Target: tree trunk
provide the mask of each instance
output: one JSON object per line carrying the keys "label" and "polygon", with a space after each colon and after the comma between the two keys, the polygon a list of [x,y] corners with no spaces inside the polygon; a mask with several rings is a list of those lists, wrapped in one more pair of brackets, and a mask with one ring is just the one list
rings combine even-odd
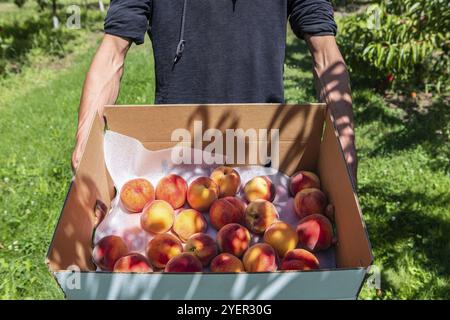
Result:
{"label": "tree trunk", "polygon": [[54,29],[58,29],[60,25],[59,18],[58,20],[57,13],[57,2],[56,0],[52,0],[52,15],[53,27]]}
{"label": "tree trunk", "polygon": [[104,5],[102,0],[97,1],[99,2],[99,8],[101,12],[104,12],[105,10]]}

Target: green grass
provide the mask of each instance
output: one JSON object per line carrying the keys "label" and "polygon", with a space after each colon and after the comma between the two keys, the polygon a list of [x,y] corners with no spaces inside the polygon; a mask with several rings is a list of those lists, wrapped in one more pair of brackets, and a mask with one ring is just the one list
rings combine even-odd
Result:
{"label": "green grass", "polygon": [[[359,196],[374,251],[376,265],[380,267],[382,276],[382,294],[379,298],[373,289],[364,288],[361,297],[366,299],[383,298],[403,299],[408,298],[426,299],[431,298],[449,299],[450,253],[450,178],[448,168],[450,120],[447,105],[437,99],[427,112],[420,112],[412,108],[390,108],[380,96],[360,83],[353,83],[360,161]],[[64,298],[44,263],[44,258],[71,178],[70,159],[75,133],[78,102],[83,79],[94,50],[93,44],[77,48],[75,55],[65,60],[64,68],[38,69],[26,69],[21,75],[1,81],[0,109],[0,298]],[[154,81],[151,48],[147,41],[147,46],[132,47],[127,62],[126,70],[118,104],[141,104],[153,102]],[[286,64],[286,94],[288,102],[315,101],[311,73],[311,60],[304,44],[290,35]]]}

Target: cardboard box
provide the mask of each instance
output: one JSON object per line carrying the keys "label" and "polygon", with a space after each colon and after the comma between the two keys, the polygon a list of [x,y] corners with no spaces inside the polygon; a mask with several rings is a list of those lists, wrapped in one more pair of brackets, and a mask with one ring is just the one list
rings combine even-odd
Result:
{"label": "cardboard box", "polygon": [[336,229],[339,242],[335,249],[337,269],[323,269],[318,271],[227,274],[196,273],[190,274],[170,274],[162,273],[136,274],[97,272],[91,258],[93,235],[100,202],[109,208],[116,192],[104,162],[103,145],[104,128],[99,118],[93,119],[86,148],[76,174],[71,185],[47,255],[47,264],[68,299],[299,299],[356,299],[365,278],[366,271],[373,261],[370,245],[356,195],[352,185],[332,118],[324,104],[303,105],[251,104],[247,105],[181,105],[147,106],[106,106],[105,117],[108,129],[140,140],[147,149],[157,150],[174,146],[176,142],[171,141],[171,134],[175,129],[184,128],[193,132],[193,121],[202,121],[204,131],[211,128],[223,130],[230,129],[280,129],[280,170],[288,176],[301,169],[316,171],[320,177],[323,190],[335,206]]}

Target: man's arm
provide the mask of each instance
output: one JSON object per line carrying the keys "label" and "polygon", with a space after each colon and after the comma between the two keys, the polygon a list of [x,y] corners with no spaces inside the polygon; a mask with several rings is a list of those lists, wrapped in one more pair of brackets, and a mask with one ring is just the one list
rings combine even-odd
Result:
{"label": "man's arm", "polygon": [[357,156],[356,152],[351,92],[348,72],[343,58],[336,43],[334,36],[304,36],[313,58],[314,66],[314,74],[316,81],[316,85],[320,100],[327,103],[335,120],[341,143],[347,163],[350,169],[355,187],[357,180]]}
{"label": "man's arm", "polygon": [[78,127],[76,137],[76,144],[72,156],[72,169],[76,170],[86,143],[89,128],[92,118],[98,114],[103,118],[104,106],[108,104],[114,104],[118,96],[120,84],[120,80],[123,74],[125,57],[131,44],[130,41],[120,37],[106,34],[94,57],[86,77],[82,93],[79,110],[78,123]]}

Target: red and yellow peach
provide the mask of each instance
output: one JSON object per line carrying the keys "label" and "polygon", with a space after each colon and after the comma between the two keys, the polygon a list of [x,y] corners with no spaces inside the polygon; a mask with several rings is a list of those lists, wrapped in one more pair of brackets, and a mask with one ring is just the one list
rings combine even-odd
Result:
{"label": "red and yellow peach", "polygon": [[264,234],[264,242],[272,246],[277,253],[280,258],[284,257],[287,252],[297,247],[298,241],[298,237],[295,229],[288,224],[282,221],[278,221],[269,226],[269,227]]}
{"label": "red and yellow peach", "polygon": [[163,200],[169,203],[175,210],[185,205],[186,200],[186,196],[188,187],[186,182],[183,178],[179,176],[174,174],[170,174],[159,181],[155,192],[157,200]]}
{"label": "red and yellow peach", "polygon": [[117,260],[128,254],[128,248],[126,244],[122,238],[114,235],[110,235],[103,238],[95,245],[92,256],[94,262],[98,267],[104,271],[112,271]]}
{"label": "red and yellow peach", "polygon": [[180,212],[176,217],[173,226],[173,230],[184,243],[191,235],[197,233],[201,233],[206,231],[207,227],[207,223],[205,219],[202,214],[198,211],[193,209],[185,209]]}
{"label": "red and yellow peach", "polygon": [[277,270],[277,261],[276,254],[273,248],[269,245],[265,243],[257,243],[248,249],[245,253],[243,257],[243,262],[246,272],[273,272]]}
{"label": "red and yellow peach", "polygon": [[292,196],[295,196],[299,192],[304,189],[311,188],[315,188],[320,189],[320,179],[315,173],[307,171],[300,171],[296,173],[290,178],[289,185],[289,190]]}
{"label": "red and yellow peach", "polygon": [[217,168],[211,173],[210,178],[218,185],[219,189],[219,196],[220,198],[224,197],[235,196],[239,190],[241,183],[241,179],[239,174],[235,169],[226,166],[222,166]]}
{"label": "red and yellow peach", "polygon": [[149,242],[146,249],[146,254],[149,260],[154,267],[160,269],[165,267],[169,260],[183,252],[183,247],[180,241],[174,236],[170,234],[167,233],[163,234],[158,234],[151,240]]}
{"label": "red and yellow peach", "polygon": [[213,258],[218,254],[218,250],[216,242],[208,235],[204,233],[197,233],[188,238],[185,247],[185,251],[193,253],[201,262],[204,267],[208,266]]}
{"label": "red and yellow peach", "polygon": [[273,183],[268,177],[264,176],[255,177],[247,182],[244,187],[244,194],[247,201],[250,202],[260,199],[269,201],[273,201],[275,197],[276,193],[276,189]]}
{"label": "red and yellow peach", "polygon": [[238,258],[231,254],[227,253],[221,253],[212,260],[211,263],[210,268],[211,272],[218,273],[234,273],[241,272],[245,271],[242,261]]}
{"label": "red and yellow peach", "polygon": [[141,223],[141,227],[146,231],[150,233],[159,234],[169,231],[172,226],[174,222],[174,211],[170,204],[163,200],[154,200],[145,207],[142,213],[140,221]]}
{"label": "red and yellow peach", "polygon": [[259,199],[249,203],[245,211],[245,223],[249,230],[257,234],[264,233],[267,228],[278,219],[279,216],[277,210],[274,205],[270,202],[266,200]]}
{"label": "red and yellow peach", "polygon": [[201,272],[203,268],[202,264],[198,258],[193,254],[189,252],[184,252],[172,258],[167,264],[165,268],[164,272],[171,272],[175,273],[190,272]]}
{"label": "red and yellow peach", "polygon": [[149,203],[155,199],[154,186],[146,179],[139,178],[131,180],[124,184],[121,190],[120,194],[120,198],[122,203],[127,210],[133,213],[141,212],[148,202]]}
{"label": "red and yellow peach", "polygon": [[215,200],[217,200],[219,195],[219,189],[216,183],[211,179],[207,177],[200,177],[191,182],[188,188],[187,195],[187,200],[190,206],[194,209],[200,211],[207,211]]}
{"label": "red and yellow peach", "polygon": [[224,226],[231,223],[242,223],[243,221],[246,206],[243,201],[235,197],[226,197],[217,200],[213,203],[211,207],[209,212],[210,220],[211,225],[217,230],[220,230]]}
{"label": "red and yellow peach", "polygon": [[323,214],[327,203],[327,198],[325,194],[321,190],[314,188],[310,188],[308,189],[304,189],[297,193],[294,199],[294,209],[299,218],[301,219],[309,215],[316,214]]}
{"label": "red and yellow peach", "polygon": [[121,258],[116,261],[113,271],[116,272],[140,273],[152,272],[153,270],[150,263],[146,257],[140,254],[136,253],[132,253]]}
{"label": "red and yellow peach", "polygon": [[333,228],[331,222],[325,216],[318,214],[313,214],[315,215],[310,215],[302,219],[299,223],[296,230],[298,235],[299,241],[302,247],[314,252],[328,249],[332,245],[333,241]]}
{"label": "red and yellow peach", "polygon": [[229,253],[234,255],[237,257],[241,257],[249,246],[251,238],[250,233],[248,229],[236,223],[231,223],[221,228],[217,234],[217,243],[221,252]]}
{"label": "red and yellow peach", "polygon": [[286,254],[281,263],[281,270],[295,270],[299,271],[312,270],[316,270],[320,268],[319,260],[317,258],[314,254],[306,250],[302,249],[293,249]]}

